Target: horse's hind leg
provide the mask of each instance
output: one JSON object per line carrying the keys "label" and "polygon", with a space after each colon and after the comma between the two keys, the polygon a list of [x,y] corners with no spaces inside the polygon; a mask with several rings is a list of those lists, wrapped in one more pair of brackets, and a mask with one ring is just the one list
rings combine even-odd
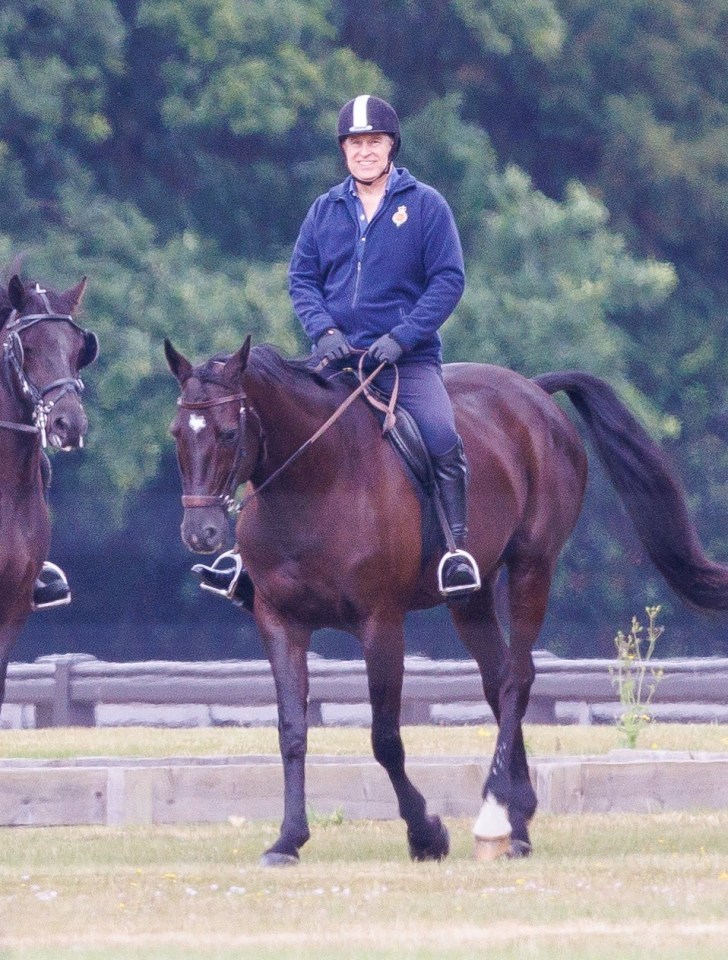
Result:
{"label": "horse's hind leg", "polygon": [[499,692],[499,732],[491,767],[483,789],[484,804],[474,829],[476,836],[486,842],[482,850],[496,854],[505,852],[512,856],[528,855],[531,850],[528,824],[536,810],[537,798],[530,779],[522,729],[522,724],[535,674],[532,653],[544,619],[552,577],[552,568],[548,560],[535,560],[526,562],[513,562],[509,567],[510,619],[510,643],[507,667]]}
{"label": "horse's hind leg", "polygon": [[404,648],[403,625],[401,617],[396,624],[384,624],[380,621],[371,621],[366,624],[361,637],[366,661],[372,714],[372,745],[375,758],[386,770],[397,797],[400,815],[407,824],[410,855],[414,860],[441,859],[449,853],[449,835],[439,817],[427,815],[425,799],[409,780],[405,770],[405,752],[400,730],[401,697],[404,669]]}
{"label": "horse's hind leg", "polygon": [[[477,663],[481,676],[485,698],[500,726],[501,716],[501,690],[509,673],[509,653],[496,612],[493,583],[484,583],[481,591],[470,599],[467,604],[451,608],[453,619],[462,641]],[[493,811],[490,801],[485,807],[484,817],[490,820],[495,812],[495,822],[485,829],[492,833],[483,849],[491,851],[496,855],[503,853],[512,855],[530,847],[526,822],[516,809],[506,823],[505,814]],[[523,739],[517,737],[513,747],[511,767],[515,781],[522,781],[524,776],[528,779],[528,769]],[[483,798],[487,798],[487,789],[483,788]]]}
{"label": "horse's hind leg", "polygon": [[480,672],[485,698],[498,723],[500,718],[500,689],[508,668],[508,649],[496,614],[493,583],[485,581],[480,591],[463,604],[452,605],[451,614],[458,633],[464,645],[476,662]]}

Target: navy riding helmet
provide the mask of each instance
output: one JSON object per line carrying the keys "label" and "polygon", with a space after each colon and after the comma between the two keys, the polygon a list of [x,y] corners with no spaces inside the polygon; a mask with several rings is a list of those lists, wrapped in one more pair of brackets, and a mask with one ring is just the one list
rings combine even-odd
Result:
{"label": "navy riding helmet", "polygon": [[390,157],[390,162],[394,160],[401,146],[401,140],[399,120],[394,108],[387,102],[375,96],[367,95],[360,95],[346,103],[339,113],[337,131],[340,146],[346,137],[366,133],[384,133],[393,137],[394,141]]}

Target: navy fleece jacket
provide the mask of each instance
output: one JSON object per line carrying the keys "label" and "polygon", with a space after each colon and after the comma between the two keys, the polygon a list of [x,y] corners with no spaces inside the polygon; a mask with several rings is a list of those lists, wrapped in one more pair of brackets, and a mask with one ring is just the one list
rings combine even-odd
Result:
{"label": "navy fleece jacket", "polygon": [[364,237],[360,237],[355,199],[351,194],[351,177],[316,199],[302,224],[289,267],[289,288],[295,312],[313,343],[331,326],[340,329],[353,347],[366,348],[381,335],[389,332],[406,351],[400,362],[431,360],[441,361],[441,343],[438,330],[462,297],[465,281],[462,249],[452,213],[444,198],[433,188],[416,180],[405,168],[398,169],[399,174],[370,223]]}

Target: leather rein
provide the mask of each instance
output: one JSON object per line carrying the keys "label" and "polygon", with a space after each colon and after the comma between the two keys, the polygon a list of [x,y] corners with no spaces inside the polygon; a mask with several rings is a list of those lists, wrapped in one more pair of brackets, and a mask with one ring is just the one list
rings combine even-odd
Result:
{"label": "leather rein", "polygon": [[[385,422],[382,433],[386,433],[393,428],[395,421],[394,410],[398,396],[399,377],[395,364],[395,385],[388,404],[381,403],[369,390],[371,384],[388,363],[383,363],[364,378],[363,365],[366,352],[362,352],[357,371],[359,384],[326,421],[280,466],[262,483],[237,503],[234,496],[238,486],[237,474],[244,455],[244,430],[240,430],[234,460],[222,490],[219,494],[182,495],[181,500],[184,508],[218,506],[238,514],[308,450],[343,414],[362,393],[372,405],[385,412]],[[179,407],[193,411],[206,409],[234,402],[240,402],[239,422],[241,426],[246,413],[252,411],[258,421],[260,442],[264,439],[260,418],[248,404],[246,394],[242,392],[207,401],[185,401],[180,397],[177,402]],[[320,370],[327,365],[323,362],[316,370]]]}

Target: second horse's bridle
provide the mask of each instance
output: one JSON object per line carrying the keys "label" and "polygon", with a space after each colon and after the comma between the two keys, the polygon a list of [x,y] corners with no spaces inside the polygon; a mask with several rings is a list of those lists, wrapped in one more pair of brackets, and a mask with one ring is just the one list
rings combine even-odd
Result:
{"label": "second horse's bridle", "polygon": [[[13,373],[23,395],[32,403],[33,411],[32,415],[33,425],[8,421],[0,421],[0,427],[20,432],[39,434],[43,448],[47,446],[46,427],[49,415],[56,403],[68,393],[73,392],[79,397],[85,387],[80,377],[60,378],[40,388],[27,375],[24,368],[24,353],[21,334],[30,327],[42,321],[66,322],[85,334],[85,332],[70,315],[54,313],[46,296],[47,292],[37,284],[34,292],[41,297],[47,313],[21,315],[14,309],[5,327],[9,334],[3,346],[3,362],[5,370]],[[52,391],[59,391],[52,399],[46,399]],[[79,438],[79,446],[83,446],[83,437]]]}

